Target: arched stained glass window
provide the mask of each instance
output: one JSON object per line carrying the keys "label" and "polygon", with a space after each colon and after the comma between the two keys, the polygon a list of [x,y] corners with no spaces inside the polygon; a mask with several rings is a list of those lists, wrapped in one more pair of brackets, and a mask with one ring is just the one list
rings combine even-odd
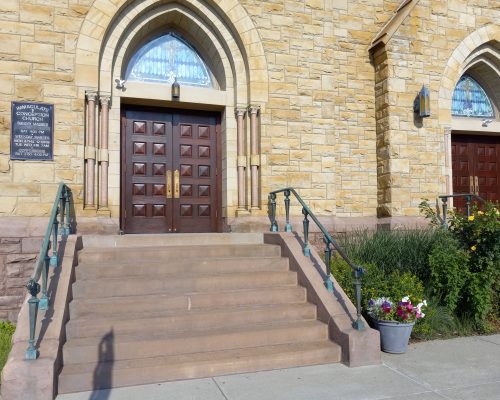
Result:
{"label": "arched stained glass window", "polygon": [[488,97],[482,87],[469,75],[463,75],[460,79],[455,88],[452,99],[452,116],[475,117],[494,117],[494,113],[492,105]]}
{"label": "arched stained glass window", "polygon": [[130,81],[161,82],[173,84],[175,77],[180,84],[203,87],[213,87],[212,81],[206,65],[196,51],[186,42],[174,33],[169,33],[153,40],[140,48],[130,61],[127,68],[126,79]]}

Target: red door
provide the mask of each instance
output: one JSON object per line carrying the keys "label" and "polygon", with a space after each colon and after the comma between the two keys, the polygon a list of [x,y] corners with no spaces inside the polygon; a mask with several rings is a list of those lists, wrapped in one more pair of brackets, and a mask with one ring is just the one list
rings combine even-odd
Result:
{"label": "red door", "polygon": [[220,124],[218,115],[213,113],[197,112],[187,113],[169,110],[153,110],[135,107],[124,109],[122,117],[122,192],[121,222],[124,233],[208,232],[217,231],[219,226],[220,206],[218,155]]}
{"label": "red door", "polygon": [[500,137],[496,136],[462,135],[452,135],[452,157],[453,193],[475,193],[486,200],[495,201],[500,201]]}

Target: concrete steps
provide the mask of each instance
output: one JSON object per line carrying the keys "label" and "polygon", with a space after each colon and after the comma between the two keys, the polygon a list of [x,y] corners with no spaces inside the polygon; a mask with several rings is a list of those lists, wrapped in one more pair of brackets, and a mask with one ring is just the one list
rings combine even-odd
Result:
{"label": "concrete steps", "polygon": [[263,244],[260,235],[215,234],[208,235],[139,235],[134,246],[134,235],[107,237],[101,241],[96,237],[82,238],[85,248],[80,252],[70,309],[70,320],[66,326],[67,341],[63,349],[63,368],[59,377],[59,393],[63,393],[234,373],[295,366],[340,362],[341,348],[328,339],[328,326],[316,320],[316,307],[306,301],[306,290],[297,285],[297,274],[289,270],[287,259],[281,257],[281,247]]}
{"label": "concrete steps", "polygon": [[155,357],[98,363],[87,363],[66,365],[59,381],[59,393],[66,393],[110,388],[110,382],[113,387],[119,387],[162,382],[172,380],[200,378],[237,373],[293,367],[301,365],[314,365],[338,362],[340,355],[340,348],[323,340],[316,342],[290,343],[249,348],[233,349],[217,351],[208,351],[197,353]]}

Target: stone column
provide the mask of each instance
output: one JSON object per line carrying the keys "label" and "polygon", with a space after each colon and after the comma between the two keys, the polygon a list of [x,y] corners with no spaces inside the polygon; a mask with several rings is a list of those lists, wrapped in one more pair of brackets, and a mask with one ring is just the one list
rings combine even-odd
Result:
{"label": "stone column", "polygon": [[85,151],[86,171],[85,194],[85,206],[88,208],[95,208],[95,175],[96,147],[95,123],[96,121],[96,106],[97,92],[93,91],[90,91],[86,93],[87,133]]}
{"label": "stone column", "polygon": [[258,115],[260,111],[260,106],[255,105],[251,105],[247,108],[250,115],[250,147],[251,157],[250,161],[251,171],[251,209],[259,209],[259,178],[260,156],[258,137]]}
{"label": "stone column", "polygon": [[244,122],[244,118],[246,113],[246,109],[242,108],[238,108],[235,110],[235,114],[237,121],[237,160],[238,194],[238,212],[246,211],[246,200],[245,189],[246,183],[245,172],[247,164],[247,158],[245,154],[245,141]]}
{"label": "stone column", "polygon": [[109,128],[109,114],[110,96],[100,96],[101,113],[100,114],[100,134],[99,165],[99,175],[100,179],[99,186],[99,209],[107,209],[108,205],[108,177],[109,155],[108,148]]}

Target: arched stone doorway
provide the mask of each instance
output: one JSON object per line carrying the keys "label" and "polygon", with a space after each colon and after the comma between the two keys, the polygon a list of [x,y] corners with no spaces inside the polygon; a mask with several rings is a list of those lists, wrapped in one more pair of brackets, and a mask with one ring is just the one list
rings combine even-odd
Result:
{"label": "arched stone doorway", "polygon": [[[77,58],[85,62],[77,65],[77,82],[87,92],[87,103],[85,204],[87,209],[95,208],[116,218],[120,215],[123,228],[127,197],[124,190],[126,169],[123,165],[124,140],[123,113],[135,107],[178,116],[192,115],[197,117],[210,114],[216,121],[214,130],[219,130],[219,143],[214,152],[220,154],[214,165],[219,183],[217,191],[218,205],[214,211],[217,215],[217,221],[209,230],[223,230],[222,218],[246,213],[260,206],[259,180],[260,150],[254,137],[258,135],[259,111],[267,99],[267,71],[262,46],[250,19],[242,16],[238,3],[226,14],[214,4],[194,0],[179,2],[132,1],[116,6],[115,14],[98,6],[89,13],[84,27],[106,26],[98,30],[99,44],[80,35]],[[171,82],[128,82],[124,75],[129,61],[140,46],[168,31],[180,36],[196,50],[207,65],[214,83],[212,88],[182,85],[180,99],[171,98]],[[97,67],[95,79],[88,75],[93,71]],[[176,171],[174,167],[171,171],[173,177]],[[162,213],[160,206],[155,212]],[[174,226],[167,229],[179,230]],[[150,211],[154,213],[154,204]]]}
{"label": "arched stone doorway", "polygon": [[445,134],[447,193],[474,193],[494,202],[500,200],[500,118],[499,113],[500,91],[500,30],[497,26],[489,25],[474,32],[461,42],[452,55],[443,76],[439,95],[440,115],[439,120]]}

